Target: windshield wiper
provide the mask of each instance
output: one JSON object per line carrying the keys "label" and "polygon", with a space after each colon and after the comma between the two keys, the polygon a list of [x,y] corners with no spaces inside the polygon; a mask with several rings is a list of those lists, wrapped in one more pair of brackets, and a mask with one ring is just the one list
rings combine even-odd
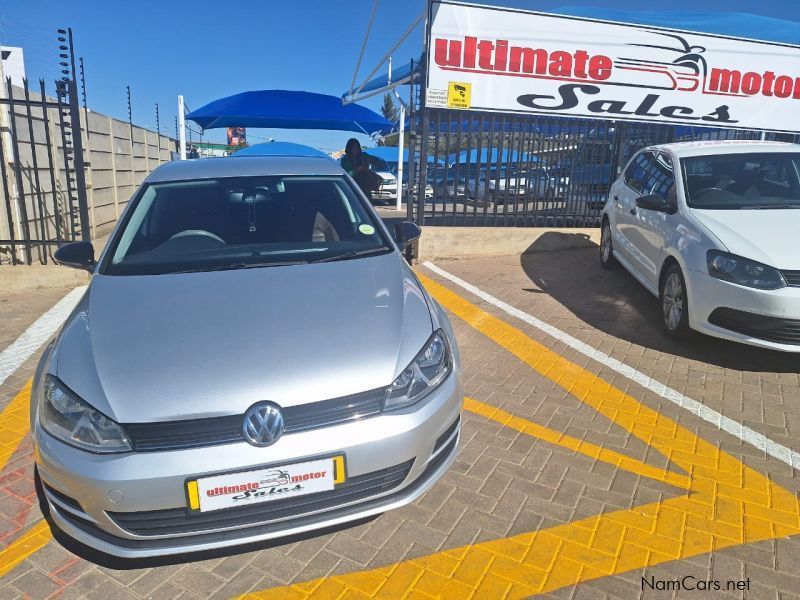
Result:
{"label": "windshield wiper", "polygon": [[755,210],[778,209],[793,209],[800,208],[800,204],[790,204],[775,204],[753,205],[744,206],[741,208],[747,210],[751,209]]}
{"label": "windshield wiper", "polygon": [[381,254],[392,249],[386,246],[381,246],[376,248],[349,251],[343,254],[311,261],[313,263],[333,262],[334,261],[345,260],[353,258]]}
{"label": "windshield wiper", "polygon": [[234,263],[223,265],[202,267],[170,272],[173,274],[178,274],[202,272],[222,271],[231,270],[238,270],[269,267],[297,265],[302,264],[308,264],[308,261],[302,260],[296,261],[270,262],[246,263]]}

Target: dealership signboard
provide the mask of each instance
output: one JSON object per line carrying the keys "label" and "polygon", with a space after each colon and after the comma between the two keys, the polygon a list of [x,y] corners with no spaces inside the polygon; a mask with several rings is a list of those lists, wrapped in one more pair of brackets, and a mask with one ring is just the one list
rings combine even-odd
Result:
{"label": "dealership signboard", "polygon": [[435,107],[598,118],[745,129],[800,132],[800,47],[714,35],[532,12],[434,0],[429,26],[426,106]]}

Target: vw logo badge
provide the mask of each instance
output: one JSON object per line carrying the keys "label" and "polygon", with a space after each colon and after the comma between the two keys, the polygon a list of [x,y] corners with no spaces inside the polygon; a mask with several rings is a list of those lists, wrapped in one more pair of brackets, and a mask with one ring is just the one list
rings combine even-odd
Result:
{"label": "vw logo badge", "polygon": [[284,430],[284,421],[280,410],[276,405],[269,403],[260,403],[251,407],[244,415],[243,430],[244,436],[249,444],[259,447],[264,447],[269,446],[276,442],[281,436]]}

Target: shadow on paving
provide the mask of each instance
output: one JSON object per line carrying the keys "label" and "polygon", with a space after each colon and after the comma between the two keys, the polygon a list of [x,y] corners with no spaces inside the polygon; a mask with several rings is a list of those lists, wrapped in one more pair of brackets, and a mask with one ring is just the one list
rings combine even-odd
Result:
{"label": "shadow on paving", "polygon": [[606,270],[601,267],[598,247],[555,252],[536,252],[540,247],[547,248],[551,245],[548,235],[573,235],[585,238],[584,234],[546,233],[533,244],[521,258],[521,267],[537,288],[525,288],[531,293],[546,293],[592,327],[623,340],[645,347],[678,356],[740,371],[763,372],[800,372],[800,360],[799,355],[768,350],[711,337],[692,332],[684,339],[672,339],[665,334],[661,327],[661,319],[658,301],[622,267]]}

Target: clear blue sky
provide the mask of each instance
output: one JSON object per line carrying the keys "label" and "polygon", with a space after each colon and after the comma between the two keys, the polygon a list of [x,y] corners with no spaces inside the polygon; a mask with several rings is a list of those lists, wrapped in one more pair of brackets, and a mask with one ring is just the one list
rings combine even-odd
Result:
{"label": "clear blue sky", "polygon": [[[155,128],[155,102],[160,104],[162,131],[175,136],[176,95],[183,94],[192,109],[218,98],[246,90],[276,88],[305,90],[339,95],[349,87],[372,5],[372,0],[234,0],[225,2],[206,0],[141,0],[125,2],[114,0],[0,0],[0,44],[24,47],[28,77],[33,81],[43,76],[51,83],[57,75],[56,28],[73,27],[77,54],[85,59],[89,108],[127,120],[125,85],[132,86],[134,123]],[[361,71],[362,79],[422,10],[425,0],[381,0]],[[661,8],[671,10],[741,11],[800,21],[800,0],[672,0]],[[252,143],[257,136],[310,144],[328,150],[342,148],[350,134],[342,132],[255,130],[249,132]],[[545,10],[568,4],[637,10],[644,7],[639,0],[491,0],[484,3]],[[420,27],[393,55],[399,65],[421,53],[422,31]],[[204,139],[223,140],[222,130],[214,130]],[[365,103],[377,111],[380,97]]]}

